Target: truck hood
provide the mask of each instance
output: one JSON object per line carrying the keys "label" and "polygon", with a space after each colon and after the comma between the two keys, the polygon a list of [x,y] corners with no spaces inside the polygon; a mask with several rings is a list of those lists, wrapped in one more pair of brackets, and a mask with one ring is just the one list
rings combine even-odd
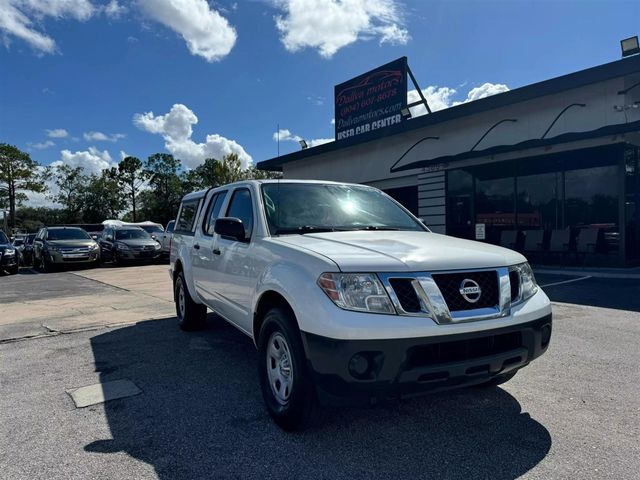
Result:
{"label": "truck hood", "polygon": [[522,255],[512,250],[488,244],[427,232],[399,231],[352,231],[283,236],[274,238],[281,243],[312,251],[333,260],[343,272],[393,272],[471,269],[507,266],[527,261]]}

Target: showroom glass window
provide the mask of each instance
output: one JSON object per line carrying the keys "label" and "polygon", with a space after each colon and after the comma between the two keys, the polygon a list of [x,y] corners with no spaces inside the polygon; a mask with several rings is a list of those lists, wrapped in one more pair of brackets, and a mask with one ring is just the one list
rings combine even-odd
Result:
{"label": "showroom glass window", "polygon": [[485,224],[486,238],[490,243],[499,243],[502,230],[512,230],[516,228],[514,162],[500,162],[500,163],[475,167],[474,172],[476,180],[475,203],[475,224]]}
{"label": "showroom glass window", "polygon": [[447,204],[446,208],[447,216],[447,233],[450,235],[463,238],[472,238],[474,229],[473,210],[473,176],[469,171],[462,169],[452,170],[447,172]]}
{"label": "showroom glass window", "polygon": [[517,219],[518,227],[523,230],[534,229],[552,230],[562,228],[563,222],[562,212],[563,184],[562,165],[556,156],[539,158],[526,158],[518,161],[517,170]]}

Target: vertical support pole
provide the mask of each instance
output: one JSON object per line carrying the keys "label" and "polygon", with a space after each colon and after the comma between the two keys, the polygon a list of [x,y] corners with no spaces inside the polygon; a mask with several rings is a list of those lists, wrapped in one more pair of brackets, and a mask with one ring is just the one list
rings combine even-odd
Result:
{"label": "vertical support pole", "polygon": [[428,112],[430,115],[432,112],[427,101],[422,92],[409,66],[407,64],[407,72],[418,93]]}
{"label": "vertical support pole", "polygon": [[618,163],[618,179],[619,205],[618,211],[619,223],[619,242],[618,261],[620,265],[624,265],[626,260],[626,177],[626,144],[624,144],[619,153],[620,157]]}

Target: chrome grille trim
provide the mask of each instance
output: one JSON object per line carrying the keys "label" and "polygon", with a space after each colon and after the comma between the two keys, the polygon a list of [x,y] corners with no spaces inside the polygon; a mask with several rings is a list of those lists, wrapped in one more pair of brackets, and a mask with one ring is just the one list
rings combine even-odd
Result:
{"label": "chrome grille trim", "polygon": [[[438,324],[460,323],[504,317],[510,315],[511,305],[511,292],[509,274],[507,266],[497,268],[489,268],[425,272],[397,273],[379,273],[378,276],[383,284],[398,314],[404,316],[431,318]],[[489,270],[496,270],[498,277],[499,303],[494,307],[455,311],[450,311],[448,306],[438,286],[432,276],[433,274],[466,273],[479,272]],[[420,302],[421,312],[405,312],[391,284],[389,279],[412,279],[411,283]]]}

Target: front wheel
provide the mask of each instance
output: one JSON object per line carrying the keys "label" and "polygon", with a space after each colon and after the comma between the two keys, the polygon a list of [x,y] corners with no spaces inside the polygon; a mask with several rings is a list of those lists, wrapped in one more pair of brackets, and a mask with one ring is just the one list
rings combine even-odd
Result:
{"label": "front wheel", "polygon": [[44,273],[50,273],[52,270],[52,265],[50,261],[46,258],[46,254],[43,253],[40,258],[40,266],[39,264],[40,270]]}
{"label": "front wheel", "polygon": [[181,329],[187,331],[202,329],[205,325],[206,321],[207,311],[206,306],[195,302],[189,293],[183,272],[180,272],[175,282],[174,290],[174,294],[177,318]]}
{"label": "front wheel", "polygon": [[300,430],[305,428],[309,423],[316,404],[316,396],[313,384],[308,374],[307,363],[299,331],[292,314],[284,309],[280,308],[273,308],[266,315],[260,332],[258,346],[258,365],[261,388],[264,400],[270,415],[281,428],[287,431]]}

